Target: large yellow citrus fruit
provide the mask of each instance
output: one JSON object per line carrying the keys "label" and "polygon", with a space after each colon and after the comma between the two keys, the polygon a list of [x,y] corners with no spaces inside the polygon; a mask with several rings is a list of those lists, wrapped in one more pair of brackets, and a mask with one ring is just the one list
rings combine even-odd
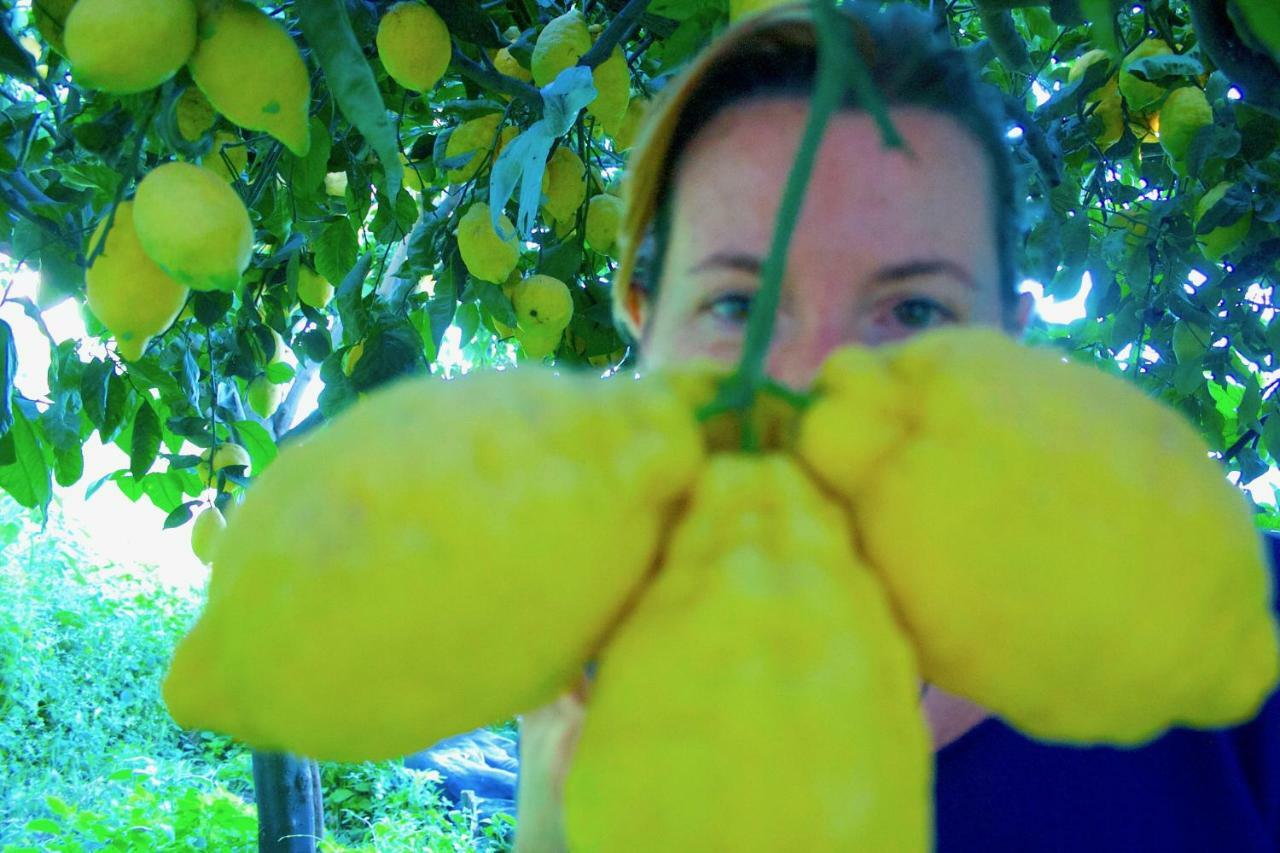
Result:
{"label": "large yellow citrus fruit", "polygon": [[540,87],[548,85],[564,70],[577,64],[579,60],[591,47],[592,39],[581,11],[571,10],[550,21],[544,28],[536,40],[531,60],[531,73],[534,84]]}
{"label": "large yellow citrus fruit", "polygon": [[264,131],[282,142],[297,156],[305,156],[310,146],[309,117],[310,83],[306,66],[296,45],[284,27],[256,6],[244,0],[208,0],[202,10],[196,49],[188,64],[192,77],[217,111],[236,124],[247,129]]}
{"label": "large yellow citrus fruit", "polygon": [[[863,555],[882,580],[916,645],[924,678],[986,707],[1034,737],[1063,742],[1142,743],[1174,725],[1217,728],[1250,718],[1275,684],[1280,665],[1266,563],[1249,507],[1185,417],[1119,378],[1066,359],[1058,350],[1025,348],[993,329],[953,328],[930,331],[904,344],[835,357],[819,380],[820,399],[804,415],[799,449],[806,463],[830,489],[848,502]],[[921,519],[929,519],[929,535],[919,536]]]}
{"label": "large yellow citrus fruit", "polygon": [[[1240,217],[1228,224],[1218,226],[1204,234],[1197,234],[1196,238],[1205,257],[1216,262],[1232,252],[1242,243],[1249,231],[1252,223],[1252,209],[1245,211]],[[1221,182],[1205,193],[1196,205],[1194,220],[1197,225],[1202,217],[1221,200],[1232,187],[1231,182]]]}
{"label": "large yellow citrus fruit", "polygon": [[[881,587],[854,552],[841,512],[786,455],[723,455],[711,457],[672,536],[667,555],[654,582],[603,652],[565,790],[565,815],[569,849],[580,851],[632,850],[639,851],[756,850],[927,851],[931,840],[931,750],[918,702],[915,662]],[[817,732],[840,732],[797,761],[796,745]]]}
{"label": "large yellow citrus fruit", "polygon": [[219,130],[215,132],[211,149],[201,160],[201,165],[229,183],[234,183],[245,170],[248,160],[248,149],[239,136],[228,131]]}
{"label": "large yellow citrus fruit", "polygon": [[615,48],[612,55],[593,70],[593,82],[598,94],[587,106],[587,112],[596,119],[601,128],[608,134],[613,135],[620,129],[626,117],[630,96],[630,72],[621,48]]}
{"label": "large yellow citrus fruit", "polygon": [[188,60],[196,44],[197,14],[194,0],[78,0],[66,18],[64,34],[66,53],[77,79],[84,85],[116,94],[129,94],[151,89],[171,78]]}
{"label": "large yellow citrus fruit", "polygon": [[191,533],[191,543],[192,551],[201,562],[207,565],[212,562],[214,550],[227,525],[225,518],[219,509],[215,506],[208,506],[195,517]]}
{"label": "large yellow citrus fruit", "polygon": [[135,221],[139,240],[148,255],[178,282],[197,290],[234,290],[250,261],[253,247],[253,228],[243,202],[231,187],[208,169],[180,162],[171,162],[155,168],[139,183],[135,200]]}
{"label": "large yellow citrus fruit", "polygon": [[586,199],[586,167],[578,156],[568,145],[560,144],[547,161],[542,180],[542,191],[545,197],[543,209],[551,219],[561,222],[568,222],[576,218],[578,209]]}
{"label": "large yellow citrus fruit", "polygon": [[606,254],[612,250],[617,239],[623,211],[623,204],[621,199],[614,195],[606,193],[602,193],[593,197],[588,204],[588,209],[585,224],[585,237],[587,245],[595,251]]}
{"label": "large yellow citrus fruit", "polygon": [[305,264],[300,266],[298,270],[297,293],[299,300],[303,303],[318,310],[323,310],[332,298],[334,294],[334,286],[322,276]]}
{"label": "large yellow citrus fruit", "polygon": [[459,220],[456,233],[460,255],[470,274],[481,280],[497,283],[504,282],[514,269],[518,261],[520,252],[519,242],[513,225],[505,214],[500,214],[500,221],[505,237],[498,235],[493,226],[489,204],[476,201]]}
{"label": "large yellow citrus fruit", "polygon": [[1167,43],[1160,39],[1151,38],[1142,42],[1124,59],[1119,76],[1119,89],[1125,100],[1130,114],[1136,116],[1145,115],[1163,95],[1165,91],[1160,85],[1142,80],[1128,71],[1129,66],[1136,60],[1173,53]]}
{"label": "large yellow citrus fruit", "polygon": [[[135,233],[133,202],[124,201],[119,204],[103,250],[85,273],[87,303],[91,311],[114,334],[121,355],[132,362],[140,358],[149,340],[169,327],[181,311],[188,296],[188,289],[171,278],[145,254]],[[97,246],[108,223],[105,217],[95,231],[89,247]]]}
{"label": "large yellow citrus fruit", "polygon": [[175,106],[175,114],[178,131],[183,138],[189,141],[196,141],[213,128],[216,118],[216,112],[198,87],[188,87],[181,94]]}
{"label": "large yellow citrus fruit", "polygon": [[[256,747],[284,749],[324,760],[373,760],[402,756],[452,734],[504,719],[550,700],[577,676],[590,652],[652,568],[667,515],[700,470],[702,454],[695,418],[659,383],[611,383],[531,368],[514,375],[480,371],[446,383],[428,377],[405,380],[373,392],[301,443],[286,447],[246,494],[216,550],[206,609],[177,651],[164,686],[164,700],[180,725],[224,731]],[[298,643],[299,631],[360,640],[348,643]],[[413,653],[446,647],[466,635],[467,655]],[[592,507],[588,526],[565,506]],[[473,627],[496,612],[505,616],[478,634]],[[422,619],[422,602],[450,602]],[[314,487],[322,469],[327,488]]]}
{"label": "large yellow citrus fruit", "polygon": [[435,10],[423,3],[411,0],[395,4],[382,18],[377,31],[376,42],[379,56],[389,75],[404,88],[414,91],[423,92],[431,90],[444,74],[451,60],[451,42],[448,28]]}
{"label": "large yellow citrus fruit", "polygon": [[505,127],[500,135],[498,129],[503,117],[501,113],[491,113],[464,122],[453,130],[445,147],[445,159],[452,160],[471,153],[471,157],[461,166],[446,171],[446,179],[451,183],[462,183],[477,175],[483,166],[487,169],[497,158],[503,146],[510,138],[508,131],[513,135],[517,132],[513,126]]}
{"label": "large yellow citrus fruit", "polygon": [[1203,91],[1193,85],[1171,91],[1159,112],[1160,144],[1168,154],[1176,170],[1180,173],[1185,173],[1187,156],[1192,142],[1199,130],[1213,124],[1213,111]]}

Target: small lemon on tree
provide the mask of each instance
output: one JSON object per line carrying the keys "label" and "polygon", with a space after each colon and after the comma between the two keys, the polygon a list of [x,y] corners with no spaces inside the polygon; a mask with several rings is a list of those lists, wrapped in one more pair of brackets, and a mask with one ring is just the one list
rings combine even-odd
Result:
{"label": "small lemon on tree", "polygon": [[449,64],[451,56],[451,43],[448,28],[437,12],[426,4],[415,2],[400,2],[391,7],[379,22],[376,39],[379,56],[389,75],[404,88],[420,92],[432,89],[443,75]]}
{"label": "small lemon on tree", "polygon": [[194,0],[78,0],[67,15],[64,36],[67,54],[77,78],[85,85],[115,94],[130,94],[152,89],[174,76],[192,54],[196,44],[197,14]]}

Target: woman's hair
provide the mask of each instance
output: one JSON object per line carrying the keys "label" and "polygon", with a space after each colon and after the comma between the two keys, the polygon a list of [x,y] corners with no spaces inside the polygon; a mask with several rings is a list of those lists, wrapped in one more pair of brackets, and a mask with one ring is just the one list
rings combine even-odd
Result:
{"label": "woman's hair", "polygon": [[[1018,300],[1015,252],[1021,240],[1020,187],[1008,141],[1001,97],[993,87],[980,82],[963,54],[938,33],[936,19],[921,10],[897,3],[880,12],[848,3],[838,11],[848,18],[850,38],[870,73],[871,79],[887,106],[916,106],[950,117],[978,141],[989,160],[1001,302],[1007,318]],[[659,180],[652,231],[641,252],[636,284],[654,298],[669,238],[672,218],[673,176],[689,141],[720,112],[736,103],[760,97],[781,96],[810,97],[814,86],[817,59],[812,30],[805,24],[786,24],[767,30],[711,68],[680,113]],[[859,110],[862,106],[851,87],[842,106]]]}

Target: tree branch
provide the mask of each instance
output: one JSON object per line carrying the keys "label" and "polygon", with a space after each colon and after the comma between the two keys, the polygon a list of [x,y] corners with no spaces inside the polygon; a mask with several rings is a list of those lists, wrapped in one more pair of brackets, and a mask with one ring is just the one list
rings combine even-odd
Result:
{"label": "tree branch", "polygon": [[543,108],[542,96],[538,89],[515,78],[485,67],[471,59],[454,46],[452,53],[452,64],[461,75],[491,90],[509,95],[525,103],[540,116]]}
{"label": "tree branch", "polygon": [[608,59],[615,47],[629,37],[651,0],[630,0],[624,8],[613,18],[594,44],[579,61],[577,65],[595,68]]}

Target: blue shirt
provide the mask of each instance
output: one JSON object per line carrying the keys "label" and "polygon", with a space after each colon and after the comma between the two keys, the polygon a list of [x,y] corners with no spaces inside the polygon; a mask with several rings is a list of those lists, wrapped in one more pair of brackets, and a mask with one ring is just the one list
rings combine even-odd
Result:
{"label": "blue shirt", "polygon": [[[1251,722],[1233,729],[1218,731],[1175,730],[1143,747],[1134,749],[1062,747],[1037,743],[992,717],[938,752],[935,773],[936,853],[1147,853],[1277,853],[1280,849],[1280,693],[1275,693]],[[1280,536],[1267,535],[1273,575],[1280,574]]]}

